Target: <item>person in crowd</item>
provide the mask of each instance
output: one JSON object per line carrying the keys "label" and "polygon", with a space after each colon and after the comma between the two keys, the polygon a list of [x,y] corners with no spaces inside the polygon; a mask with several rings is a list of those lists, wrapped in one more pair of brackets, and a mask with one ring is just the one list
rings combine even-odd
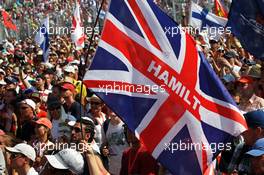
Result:
{"label": "person in crowd", "polygon": [[100,145],[102,144],[102,128],[103,124],[106,120],[107,118],[105,113],[103,112],[102,111],[103,107],[105,106],[101,99],[96,96],[97,95],[92,95],[89,99],[88,97],[88,101],[90,104],[91,108],[89,112],[88,111],[88,115],[95,123],[96,129],[96,133],[95,138],[96,142]]}
{"label": "person in crowd", "polygon": [[250,156],[251,167],[251,171],[253,175],[260,175],[264,174],[264,138],[260,139],[259,138],[248,152],[245,154]]}
{"label": "person in crowd", "polygon": [[0,112],[1,124],[2,125],[4,126],[4,130],[7,132],[12,132],[10,133],[16,134],[17,127],[17,117],[15,113],[15,108],[17,96],[17,92],[13,89],[10,89],[5,91],[5,95],[3,99],[4,101],[4,106]]}
{"label": "person in crowd", "polygon": [[264,106],[264,99],[260,97],[259,97],[255,94],[256,84],[256,83],[252,77],[248,76],[242,76],[238,81],[237,87],[237,91],[240,92],[241,96],[240,97],[240,104],[239,106],[242,111],[247,112],[263,108]]}
{"label": "person in crowd", "polygon": [[244,142],[241,143],[237,145],[234,152],[230,163],[228,166],[228,171],[229,173],[250,174],[251,172],[251,166],[249,158],[247,157],[245,153],[249,150],[251,146],[253,146],[257,139],[264,138],[264,111],[260,109],[258,110],[252,111],[245,114],[244,115],[245,118],[249,129],[242,133],[243,139],[244,137]]}
{"label": "person in crowd", "polygon": [[43,158],[44,154],[49,150],[53,150],[51,149],[55,146],[54,145],[50,140],[51,135],[50,130],[52,129],[52,125],[51,121],[47,118],[41,118],[36,121],[35,131],[36,135],[36,139],[32,142],[32,146],[35,148],[36,154],[36,160],[34,166],[38,172],[41,169],[45,162],[45,161]]}
{"label": "person in crowd", "polygon": [[73,116],[66,114],[59,98],[55,97],[57,96],[50,95],[48,99],[47,105],[48,113],[48,117],[52,123],[51,134],[52,140],[55,142],[59,142],[63,141],[67,142],[70,140],[71,136],[71,129],[67,124],[68,121],[77,120]]}
{"label": "person in crowd", "polygon": [[[1,142],[0,155],[0,173],[1,175],[5,173],[7,169],[6,167],[6,163],[4,155],[2,148],[3,146]],[[2,130],[0,130],[0,140],[2,143],[2,136],[6,135],[4,134],[6,133]]]}
{"label": "person in crowd", "polygon": [[72,83],[64,82],[60,86],[62,90],[62,96],[65,102],[63,105],[64,108],[66,113],[74,116],[76,119],[80,119],[80,117],[84,114],[84,110],[80,103],[75,100],[75,98],[76,92],[75,87]]}
{"label": "person in crowd", "polygon": [[108,108],[107,114],[109,118],[103,124],[102,138],[103,144],[107,146],[106,148],[102,148],[102,153],[103,155],[108,157],[109,159],[109,172],[114,175],[118,175],[120,171],[121,167],[121,163],[123,151],[127,149],[129,145],[128,144],[125,137],[124,128],[123,126],[124,124],[120,118],[111,110]]}
{"label": "person in crowd", "polygon": [[82,121],[72,122],[70,120],[69,125],[72,126],[72,137],[71,143],[74,143],[78,145],[82,144],[82,150],[79,150],[85,153],[83,155],[85,161],[84,174],[89,174],[87,173],[94,174],[106,174],[108,173],[104,166],[100,157],[100,151],[98,146],[94,139],[95,130],[95,126],[93,121],[90,118],[86,117],[82,117],[81,120]]}
{"label": "person in crowd", "polygon": [[42,94],[38,92],[33,92],[28,94],[28,98],[32,99],[36,104],[36,110],[35,108],[36,115],[38,119],[41,118],[46,118],[47,116],[47,112],[45,111],[46,109],[46,103],[43,101],[42,100],[41,96]]}
{"label": "person in crowd", "polygon": [[52,87],[53,87],[52,83],[54,80],[54,75],[53,77],[54,72],[51,68],[49,69],[48,69],[45,71],[43,77],[44,75],[45,85],[45,89],[48,89],[46,90],[52,91]]}
{"label": "person in crowd", "polygon": [[12,76],[9,76],[5,78],[5,81],[7,84],[5,87],[6,90],[11,89],[15,89],[18,94],[20,90],[20,87],[18,85],[18,79],[16,77]]}
{"label": "person in crowd", "polygon": [[75,143],[78,144],[82,142],[82,140],[90,144],[96,153],[100,154],[100,150],[95,140],[94,141],[95,130],[95,126],[94,121],[87,117],[83,117],[79,120],[75,121],[69,121],[68,123],[69,127],[70,125],[72,130],[71,133],[71,143]]}
{"label": "person in crowd", "polygon": [[35,135],[34,129],[35,127],[35,122],[37,119],[36,115],[35,114],[35,109],[36,105],[34,101],[30,99],[24,99],[26,100],[22,100],[19,104],[19,110],[20,114],[18,117],[18,124],[17,137],[23,140],[28,141],[32,140],[34,135]]}
{"label": "person in crowd", "polygon": [[82,92],[81,96],[82,94],[81,104],[84,104],[84,100],[87,94],[86,87],[84,84],[82,86],[82,82],[76,79],[78,79],[78,67],[76,66],[74,66],[70,64],[69,66],[69,64],[64,67],[64,73],[65,79],[63,79],[67,82],[68,82],[72,83],[75,87],[76,91],[76,94],[80,95],[80,94],[82,90]]}
{"label": "person in crowd", "polygon": [[158,174],[159,170],[159,166],[157,162],[147,151],[144,145],[137,138],[132,131],[130,131],[125,125],[125,130],[127,141],[127,142],[131,144],[131,147],[124,151],[122,157],[120,175],[135,174],[142,174],[147,175]]}
{"label": "person in crowd", "polygon": [[4,148],[11,154],[11,167],[15,169],[18,173],[18,175],[38,175],[38,174],[33,167],[33,163],[34,163],[36,158],[36,154],[34,149],[33,147],[29,145],[24,143],[20,143],[13,147],[8,147]]}
{"label": "person in crowd", "polygon": [[4,131],[0,130],[0,149],[2,152],[5,158],[5,162],[0,163],[3,165],[5,164],[6,165],[5,170],[6,174],[13,174],[14,171],[15,173],[15,171],[11,166],[10,154],[7,153],[5,148],[8,147],[12,147],[19,143],[21,143],[21,140],[18,139],[12,135],[8,134],[7,135]]}

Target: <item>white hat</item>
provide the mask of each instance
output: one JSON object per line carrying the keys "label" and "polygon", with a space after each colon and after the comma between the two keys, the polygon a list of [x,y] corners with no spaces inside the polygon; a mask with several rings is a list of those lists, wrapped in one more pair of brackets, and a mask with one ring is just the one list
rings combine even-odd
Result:
{"label": "white hat", "polygon": [[21,100],[20,104],[26,104],[30,106],[32,108],[33,108],[34,111],[36,107],[36,103],[32,100],[30,99],[26,99],[22,101]]}
{"label": "white hat", "polygon": [[42,62],[41,64],[48,68],[53,68],[54,67],[51,63],[47,62]]}
{"label": "white hat", "polygon": [[[81,120],[84,122],[92,122],[90,123],[94,124],[94,122],[91,118],[87,117],[81,117]],[[70,120],[68,123],[69,126],[73,127],[76,123],[77,122],[76,119],[74,120]]]}
{"label": "white hat", "polygon": [[5,76],[6,74],[4,70],[0,68],[0,73],[3,73]]}
{"label": "white hat", "polygon": [[95,102],[102,103],[102,101],[99,97],[94,94],[90,97],[86,97],[86,100],[89,102]]}
{"label": "white hat", "polygon": [[6,150],[13,153],[20,153],[24,155],[33,161],[35,161],[36,155],[36,153],[33,147],[25,143],[22,143],[18,144],[13,147],[6,147]]}
{"label": "white hat", "polygon": [[54,155],[45,155],[47,159],[51,166],[57,169],[68,169],[73,172],[77,174],[82,174],[84,169],[84,160],[80,152],[77,151],[73,149],[64,149]]}
{"label": "white hat", "polygon": [[69,65],[77,64],[78,66],[80,63],[80,61],[78,60],[74,60],[70,62]]}
{"label": "white hat", "polygon": [[64,67],[64,71],[67,72],[71,73],[75,73],[75,68],[72,66],[67,65],[67,66]]}
{"label": "white hat", "polygon": [[0,80],[0,85],[6,85],[6,82],[4,80]]}

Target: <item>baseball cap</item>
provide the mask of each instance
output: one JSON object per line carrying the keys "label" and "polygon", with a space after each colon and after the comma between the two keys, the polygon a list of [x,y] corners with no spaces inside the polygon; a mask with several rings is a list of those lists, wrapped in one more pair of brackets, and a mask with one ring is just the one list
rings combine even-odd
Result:
{"label": "baseball cap", "polygon": [[248,77],[249,76],[253,78],[261,78],[261,65],[257,64],[255,65],[253,65],[250,69],[248,73]]}
{"label": "baseball cap", "polygon": [[253,79],[251,77],[247,76],[242,76],[241,78],[237,80],[238,82],[243,83],[248,83],[249,84],[253,82]]}
{"label": "baseball cap", "polygon": [[60,87],[65,90],[70,90],[71,92],[75,92],[75,88],[74,84],[73,84],[69,82],[65,82],[63,83],[62,83]]}
{"label": "baseball cap", "polygon": [[68,63],[73,61],[74,59],[74,57],[70,56],[65,60],[68,62]]}
{"label": "baseball cap", "polygon": [[81,119],[77,121],[75,120],[70,120],[68,123],[69,126],[73,127],[76,123],[77,122],[81,122],[85,124],[95,125],[93,120],[91,118],[87,117],[81,117]]}
{"label": "baseball cap", "polygon": [[32,92],[31,94],[30,92],[29,98],[33,100],[33,101],[37,103],[40,102],[41,102],[41,93],[37,92]]}
{"label": "baseball cap", "polygon": [[36,123],[40,125],[43,125],[50,129],[52,128],[52,124],[50,120],[47,118],[41,118],[37,120]]}
{"label": "baseball cap", "polygon": [[258,110],[247,112],[249,113],[244,114],[244,116],[246,120],[248,127],[252,128],[256,127],[260,127],[264,128],[264,113],[263,109],[258,109]]}
{"label": "baseball cap", "polygon": [[93,102],[102,103],[102,101],[99,97],[94,94],[90,97],[88,97],[85,99],[89,102]]}
{"label": "baseball cap", "polygon": [[250,155],[254,157],[262,156],[264,153],[264,138],[260,138],[262,139],[258,139],[255,143],[250,151],[246,152],[247,155]]}
{"label": "baseball cap", "polygon": [[22,143],[18,144],[13,147],[6,147],[6,150],[12,153],[19,153],[24,155],[33,161],[35,161],[36,155],[36,153],[33,147],[25,143]]}
{"label": "baseball cap", "polygon": [[72,66],[68,65],[64,67],[64,71],[67,72],[71,73],[75,73],[75,68]]}
{"label": "baseball cap", "polygon": [[32,108],[33,108],[34,111],[36,107],[36,104],[33,100],[29,99],[24,99],[26,100],[22,100],[19,104],[27,104],[28,105]]}
{"label": "baseball cap", "polygon": [[63,149],[56,154],[54,155],[45,155],[47,159],[51,166],[57,169],[68,169],[73,172],[77,174],[82,174],[84,169],[84,160],[80,152],[77,151],[73,149]]}
{"label": "baseball cap", "polygon": [[49,96],[47,102],[47,106],[48,110],[53,109],[55,109],[61,106],[61,103],[59,98],[55,96]]}

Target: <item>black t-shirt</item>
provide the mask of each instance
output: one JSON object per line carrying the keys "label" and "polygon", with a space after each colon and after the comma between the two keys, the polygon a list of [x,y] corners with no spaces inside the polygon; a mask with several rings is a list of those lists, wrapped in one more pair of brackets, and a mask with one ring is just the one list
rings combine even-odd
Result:
{"label": "black t-shirt", "polygon": [[74,116],[77,120],[81,118],[80,117],[84,115],[84,111],[83,108],[80,103],[75,101],[76,102],[72,103],[73,104],[69,107],[65,104],[63,105],[65,112]]}

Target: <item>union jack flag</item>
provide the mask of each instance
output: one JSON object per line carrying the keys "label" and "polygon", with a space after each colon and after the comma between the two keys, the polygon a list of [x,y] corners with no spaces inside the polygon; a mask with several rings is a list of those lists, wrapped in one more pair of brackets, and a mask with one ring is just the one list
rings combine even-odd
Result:
{"label": "union jack flag", "polygon": [[[177,24],[150,0],[113,0],[107,14],[101,39],[92,63],[84,78],[85,85],[93,91],[114,111],[125,121],[128,126],[144,144],[150,153],[170,171],[174,174],[194,175],[203,174],[220,150],[216,145],[225,144],[247,128],[245,120],[228,93],[197,47],[192,37],[179,29]],[[191,149],[190,144],[201,145],[203,149]],[[175,34],[171,34],[169,29],[173,29]],[[185,148],[180,148],[180,145],[185,145]]]}

